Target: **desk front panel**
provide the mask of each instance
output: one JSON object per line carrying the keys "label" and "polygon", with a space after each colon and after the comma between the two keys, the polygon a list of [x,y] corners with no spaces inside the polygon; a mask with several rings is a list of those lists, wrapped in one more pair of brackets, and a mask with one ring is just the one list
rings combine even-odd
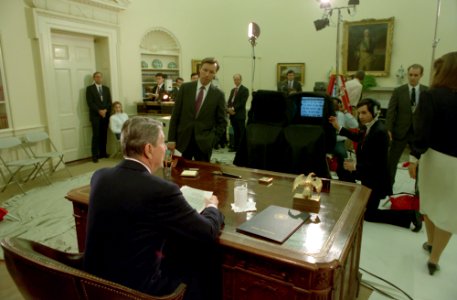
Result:
{"label": "desk front panel", "polygon": [[[307,221],[282,245],[235,232],[238,226],[254,216],[256,212],[234,213],[231,209],[235,179],[211,174],[217,170],[239,175],[248,180],[249,200],[256,202],[257,211],[261,211],[272,204],[293,208],[292,182],[295,176],[291,175],[266,171],[196,162],[180,161],[177,167],[172,170],[172,180],[180,186],[186,185],[205,190],[213,191],[220,201],[219,207],[225,216],[225,226],[220,237],[220,244],[223,250],[224,299],[353,299],[358,287],[358,264],[360,253],[360,241],[364,208],[369,195],[369,189],[359,185],[332,181],[330,192],[321,194],[321,206],[316,223]],[[78,234],[78,243],[80,250],[84,251],[85,227],[89,190],[87,186],[69,192],[67,198],[73,202]],[[199,168],[199,175],[195,178],[186,178],[178,176],[182,170],[191,167]],[[273,183],[269,185],[259,184],[258,179],[265,176],[273,177]],[[289,293],[300,296],[298,298],[288,297]],[[162,177],[162,169],[155,174]]]}

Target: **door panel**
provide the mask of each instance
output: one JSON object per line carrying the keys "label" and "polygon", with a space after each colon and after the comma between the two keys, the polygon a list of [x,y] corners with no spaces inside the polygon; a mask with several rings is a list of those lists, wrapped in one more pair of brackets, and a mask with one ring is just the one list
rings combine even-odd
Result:
{"label": "door panel", "polygon": [[56,105],[58,113],[58,125],[61,135],[63,152],[67,161],[71,161],[90,157],[91,153],[90,149],[91,143],[91,126],[88,115],[88,109],[85,98],[85,87],[92,83],[91,76],[95,67],[95,54],[93,38],[88,36],[77,36],[62,34],[52,34],[52,41],[54,72],[56,83],[57,94]]}

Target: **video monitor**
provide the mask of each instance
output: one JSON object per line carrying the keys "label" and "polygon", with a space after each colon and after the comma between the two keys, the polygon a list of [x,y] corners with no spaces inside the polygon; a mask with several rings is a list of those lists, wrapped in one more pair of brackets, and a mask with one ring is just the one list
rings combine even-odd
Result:
{"label": "video monitor", "polygon": [[300,111],[300,115],[301,117],[312,118],[321,118],[323,117],[324,105],[324,99],[323,97],[313,96],[302,96],[301,99]]}

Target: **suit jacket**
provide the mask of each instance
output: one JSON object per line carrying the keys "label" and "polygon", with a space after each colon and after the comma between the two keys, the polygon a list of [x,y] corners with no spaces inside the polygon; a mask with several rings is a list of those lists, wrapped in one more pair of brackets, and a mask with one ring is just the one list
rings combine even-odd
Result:
{"label": "suit jacket", "polygon": [[[158,94],[161,94],[165,92],[165,82],[159,89]],[[154,94],[155,93],[157,92],[158,85],[155,85],[152,90]]]}
{"label": "suit jacket", "polygon": [[388,155],[389,139],[387,131],[383,121],[377,120],[372,126],[368,134],[364,137],[364,130],[354,133],[343,127],[340,132],[340,134],[349,138],[354,141],[358,142],[357,149],[357,155],[356,176],[360,179],[362,184],[372,189],[372,198],[378,200],[392,194],[392,190],[390,178],[387,161],[388,161]]}
{"label": "suit jacket", "polygon": [[197,117],[196,116],[195,106],[197,87],[197,81],[182,84],[177,97],[170,122],[168,136],[168,141],[172,141],[176,142],[176,147],[180,152],[184,152],[188,146],[193,133],[196,142],[202,152],[210,153],[215,144],[223,134],[227,126],[225,98],[224,93],[219,89],[211,84]]}
{"label": "suit jacket", "polygon": [[[232,119],[236,119],[245,120],[246,118],[246,103],[249,96],[249,89],[242,85],[240,85],[238,89],[238,91],[234,99],[233,100],[233,107],[235,110],[235,114],[233,115],[229,115],[231,120]],[[230,95],[228,101],[228,106],[230,106],[231,102],[235,89],[236,88],[233,88],[230,93]]]}
{"label": "suit jacket", "polygon": [[287,80],[280,82],[278,85],[278,91],[286,93],[287,95],[290,94],[291,91],[298,92],[302,92],[302,88],[301,83],[295,80],[293,82],[293,86],[292,90],[289,89],[288,84],[288,80]]}
{"label": "suit jacket", "polygon": [[[411,107],[411,99],[408,84],[405,84],[395,89],[389,102],[386,119],[386,124],[387,128],[392,134],[392,138],[395,140],[403,140],[407,138],[412,137],[412,119],[413,113]],[[420,84],[419,89],[419,93],[426,91],[428,87]]]}
{"label": "suit jacket", "polygon": [[135,161],[129,160],[123,160],[116,167],[97,170],[92,177],[88,216],[86,246],[84,257],[84,267],[86,271],[101,277],[127,286],[134,289],[153,294],[157,292],[157,287],[161,285],[161,264],[164,256],[163,249],[166,241],[176,239],[191,239],[186,250],[191,250],[193,245],[213,245],[219,235],[223,220],[223,215],[216,208],[208,207],[200,214],[189,206],[176,184],[150,174],[143,165]]}
{"label": "suit jacket", "polygon": [[103,98],[101,98],[98,90],[94,83],[86,88],[86,101],[89,107],[90,118],[96,118],[100,117],[98,110],[107,109],[106,119],[107,118],[109,119],[111,112],[112,100],[110,90],[108,87],[102,85],[103,94]]}

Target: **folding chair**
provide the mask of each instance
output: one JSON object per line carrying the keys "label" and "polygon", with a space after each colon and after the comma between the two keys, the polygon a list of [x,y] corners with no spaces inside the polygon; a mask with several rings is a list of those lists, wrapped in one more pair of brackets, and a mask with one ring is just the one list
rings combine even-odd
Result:
{"label": "folding chair", "polygon": [[[11,182],[16,183],[24,194],[26,194],[21,184],[18,180],[19,178],[20,172],[23,168],[27,167],[33,169],[28,174],[26,179],[24,183],[30,180],[32,176],[36,177],[36,174],[41,173],[50,185],[51,183],[48,177],[45,173],[42,168],[47,159],[41,158],[33,158],[14,160],[9,160],[5,159],[3,153],[0,153],[0,161],[4,168],[7,172],[9,176],[9,179],[0,168],[0,173],[5,183],[5,184],[1,191],[2,193]],[[19,148],[26,152],[22,145],[22,141],[17,137],[8,137],[6,138],[0,138],[0,151],[19,149]]]}
{"label": "folding chair", "polygon": [[[41,158],[45,159],[45,163],[54,159],[58,159],[58,161],[51,170],[51,174],[55,172],[61,162],[65,169],[72,178],[72,174],[65,164],[64,158],[64,154],[62,152],[58,151],[54,144],[51,140],[46,132],[42,131],[38,132],[27,133],[24,138],[25,145],[29,155],[32,158]],[[49,143],[49,145],[45,145],[46,149],[50,149],[50,152],[39,153],[35,146],[39,143]]]}

